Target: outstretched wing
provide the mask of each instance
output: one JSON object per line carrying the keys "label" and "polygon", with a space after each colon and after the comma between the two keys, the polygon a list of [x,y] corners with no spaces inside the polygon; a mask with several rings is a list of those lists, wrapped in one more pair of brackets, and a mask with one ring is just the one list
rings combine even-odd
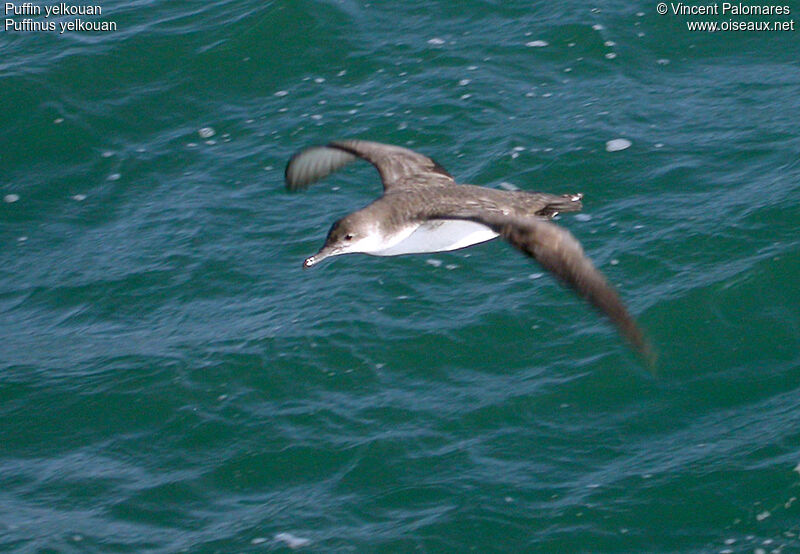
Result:
{"label": "outstretched wing", "polygon": [[648,342],[616,292],[602,274],[585,254],[581,245],[568,230],[543,219],[513,217],[494,214],[463,214],[441,214],[441,217],[469,219],[488,226],[519,250],[538,261],[542,266],[555,275],[565,284],[573,289],[609,318],[616,325],[620,332],[652,366],[656,358]]}
{"label": "outstretched wing", "polygon": [[362,158],[376,167],[379,172],[386,192],[395,188],[432,186],[438,184],[455,184],[451,175],[441,166],[430,158],[406,148],[374,142],[355,140],[332,141],[325,146],[313,146],[295,153],[291,158],[285,170],[286,186],[291,190],[302,189],[334,172],[358,158]]}

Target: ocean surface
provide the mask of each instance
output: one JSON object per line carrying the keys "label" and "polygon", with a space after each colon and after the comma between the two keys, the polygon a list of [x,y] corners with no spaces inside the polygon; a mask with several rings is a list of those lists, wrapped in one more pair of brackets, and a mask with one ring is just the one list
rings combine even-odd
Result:
{"label": "ocean surface", "polygon": [[[113,21],[117,29],[105,32],[0,30],[0,551],[19,552],[800,552],[800,32],[690,32],[687,21],[800,21],[800,4],[789,2],[790,16],[661,16],[652,1],[437,1],[285,0],[195,1],[101,1],[102,15],[4,15],[16,22]],[[285,191],[282,170],[293,151],[337,138],[361,138],[413,147],[433,157],[462,182],[560,193],[584,192],[584,212],[558,216],[623,297],[660,354],[655,369],[647,369],[608,322],[537,265],[500,240],[450,253],[385,258],[345,255],[303,272],[301,262],[320,248],[331,222],[373,200],[382,190],[375,168],[360,161],[301,194]]]}

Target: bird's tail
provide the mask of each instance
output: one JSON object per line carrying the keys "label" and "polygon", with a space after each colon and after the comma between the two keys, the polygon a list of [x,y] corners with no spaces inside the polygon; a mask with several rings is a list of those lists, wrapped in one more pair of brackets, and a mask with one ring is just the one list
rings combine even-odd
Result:
{"label": "bird's tail", "polygon": [[582,210],[582,204],[581,200],[583,196],[582,192],[577,194],[553,195],[547,195],[549,196],[547,205],[539,210],[536,215],[547,217],[552,217],[562,212],[574,212]]}

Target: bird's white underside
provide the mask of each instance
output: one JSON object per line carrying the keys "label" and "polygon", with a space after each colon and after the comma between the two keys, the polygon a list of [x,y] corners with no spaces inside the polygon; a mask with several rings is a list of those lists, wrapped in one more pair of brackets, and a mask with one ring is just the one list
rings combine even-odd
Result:
{"label": "bird's white underside", "polygon": [[363,253],[379,256],[390,256],[408,254],[428,253],[455,250],[490,240],[499,235],[487,227],[478,223],[462,220],[433,220],[417,225],[409,226],[381,243],[373,245]]}

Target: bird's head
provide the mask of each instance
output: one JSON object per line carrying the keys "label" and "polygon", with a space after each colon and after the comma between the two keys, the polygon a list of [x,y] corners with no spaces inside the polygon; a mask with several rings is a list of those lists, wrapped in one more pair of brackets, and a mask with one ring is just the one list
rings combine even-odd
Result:
{"label": "bird's head", "polygon": [[349,253],[369,253],[376,250],[378,241],[374,225],[368,221],[360,213],[354,213],[340,219],[334,223],[329,231],[325,242],[321,249],[314,255],[306,259],[303,264],[304,269],[310,268],[326,258]]}

